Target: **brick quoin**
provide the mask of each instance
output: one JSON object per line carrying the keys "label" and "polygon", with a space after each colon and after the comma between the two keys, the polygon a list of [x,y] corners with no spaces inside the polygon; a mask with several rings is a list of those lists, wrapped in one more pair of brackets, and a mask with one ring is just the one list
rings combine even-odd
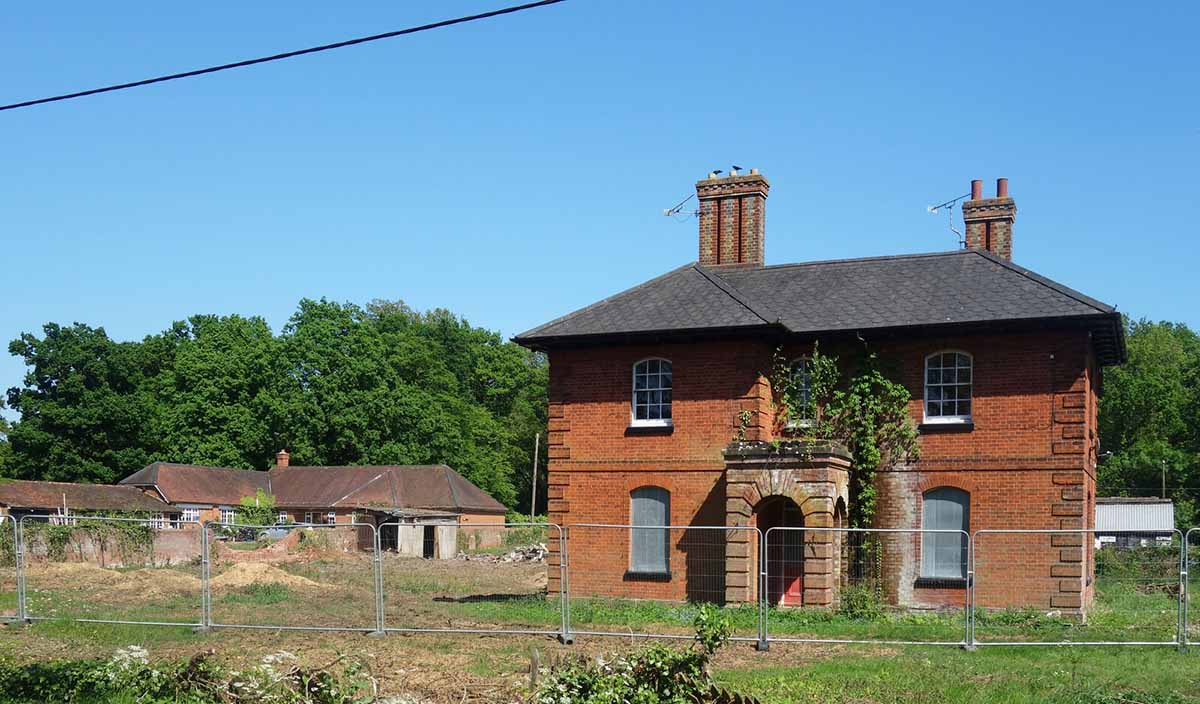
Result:
{"label": "brick quoin", "polygon": [[[804,336],[769,329],[715,334],[629,336],[530,346],[546,350],[550,361],[548,463],[550,521],[565,525],[631,523],[631,492],[652,485],[670,491],[670,524],[694,528],[671,533],[670,574],[652,579],[629,575],[629,530],[579,526],[570,529],[570,576],[572,593],[677,600],[757,593],[757,587],[722,566],[746,552],[754,559],[758,546],[724,548],[730,536],[699,527],[733,525],[741,519],[727,514],[727,465],[723,453],[739,433],[739,413],[751,411],[744,439],[773,441],[773,399],[768,378],[774,352],[780,346],[791,358],[806,353],[817,340],[823,352],[851,361],[865,342],[910,392],[909,415],[915,423],[922,424],[925,356],[944,350],[964,351],[973,357],[972,424],[921,425],[920,459],[878,472],[876,528],[921,528],[922,493],[938,487],[959,487],[970,495],[969,529],[1094,529],[1095,475],[1098,448],[1096,414],[1102,370],[1092,332],[1080,325],[975,326],[963,330],[911,329]],[[1069,535],[981,534],[976,544],[977,606],[988,608],[1023,606],[1082,613],[1093,598],[1093,542]],[[924,586],[920,578],[921,537],[914,534],[883,539],[882,570],[885,594],[892,603],[917,608],[963,608],[965,587],[940,583]],[[671,360],[673,372],[672,428],[631,427],[632,365],[651,356]],[[1002,197],[969,201],[968,235],[1003,259],[1010,259],[1015,208],[1004,184]],[[761,261],[729,262],[725,213],[718,224],[715,212],[730,203],[713,198],[701,202],[700,256],[713,264],[761,265]],[[737,235],[753,243],[751,259],[761,253],[762,231]],[[762,210],[742,221],[761,229]],[[746,188],[744,180],[729,183],[735,195]],[[697,184],[699,193],[715,186],[711,178]],[[765,187],[755,199],[755,208],[765,203]],[[552,569],[551,590],[561,586]]]}

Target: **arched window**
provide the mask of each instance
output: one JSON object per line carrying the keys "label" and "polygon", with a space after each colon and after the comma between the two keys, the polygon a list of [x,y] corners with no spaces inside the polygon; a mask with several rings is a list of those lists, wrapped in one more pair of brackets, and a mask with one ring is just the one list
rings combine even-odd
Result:
{"label": "arched window", "polygon": [[786,426],[789,430],[801,428],[808,428],[814,426],[816,415],[815,408],[812,396],[812,384],[811,363],[808,357],[802,357],[792,361],[790,366],[791,384],[791,395],[789,407],[789,415]]}
{"label": "arched window", "polygon": [[672,424],[672,365],[669,360],[654,358],[640,361],[633,366],[632,424],[642,426],[668,426]]}
{"label": "arched window", "polygon": [[928,355],[925,360],[925,422],[969,422],[972,418],[972,399],[973,359],[968,353],[955,351],[942,351]]}
{"label": "arched window", "polygon": [[[967,571],[967,537],[959,533],[922,533],[921,577],[965,579]],[[942,530],[967,531],[969,524],[969,494],[965,491],[951,487],[939,487],[927,491],[923,494],[922,507],[922,529],[927,530]]]}
{"label": "arched window", "polygon": [[631,529],[630,552],[630,572],[642,574],[665,574],[669,572],[669,553],[670,493],[665,488],[654,486],[646,486],[635,489],[631,494],[631,524],[635,527]]}

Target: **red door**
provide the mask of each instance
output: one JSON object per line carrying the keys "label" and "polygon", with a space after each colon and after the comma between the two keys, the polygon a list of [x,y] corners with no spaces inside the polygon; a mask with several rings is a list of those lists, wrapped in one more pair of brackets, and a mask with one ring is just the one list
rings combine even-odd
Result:
{"label": "red door", "polygon": [[804,546],[804,532],[798,529],[803,525],[803,519],[797,506],[789,500],[776,502],[765,511],[762,522],[777,527],[798,528],[786,530],[773,530],[769,532],[767,549],[768,593],[769,603],[781,606],[803,606]]}

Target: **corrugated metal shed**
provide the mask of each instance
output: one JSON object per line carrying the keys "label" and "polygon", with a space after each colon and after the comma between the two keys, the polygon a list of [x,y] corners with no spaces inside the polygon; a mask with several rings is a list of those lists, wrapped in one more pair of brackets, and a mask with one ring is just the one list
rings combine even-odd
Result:
{"label": "corrugated metal shed", "polygon": [[1150,532],[1172,531],[1175,527],[1173,502],[1169,499],[1130,497],[1097,497],[1095,523],[1097,533],[1125,531]]}

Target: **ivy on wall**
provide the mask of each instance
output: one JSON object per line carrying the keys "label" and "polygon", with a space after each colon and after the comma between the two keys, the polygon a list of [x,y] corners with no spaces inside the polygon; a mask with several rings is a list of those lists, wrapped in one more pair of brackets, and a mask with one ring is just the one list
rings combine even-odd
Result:
{"label": "ivy on wall", "polygon": [[[836,356],[822,354],[818,345],[814,345],[812,353],[799,362],[789,359],[778,347],[773,355],[771,372],[767,376],[773,392],[774,413],[773,430],[775,437],[788,437],[801,441],[835,441],[845,446],[851,454],[849,519],[852,527],[870,527],[875,516],[877,501],[874,479],[878,471],[919,456],[918,431],[908,412],[909,393],[906,387],[889,376],[875,353],[867,351],[847,369]],[[739,416],[739,435],[743,439],[747,419]]]}

